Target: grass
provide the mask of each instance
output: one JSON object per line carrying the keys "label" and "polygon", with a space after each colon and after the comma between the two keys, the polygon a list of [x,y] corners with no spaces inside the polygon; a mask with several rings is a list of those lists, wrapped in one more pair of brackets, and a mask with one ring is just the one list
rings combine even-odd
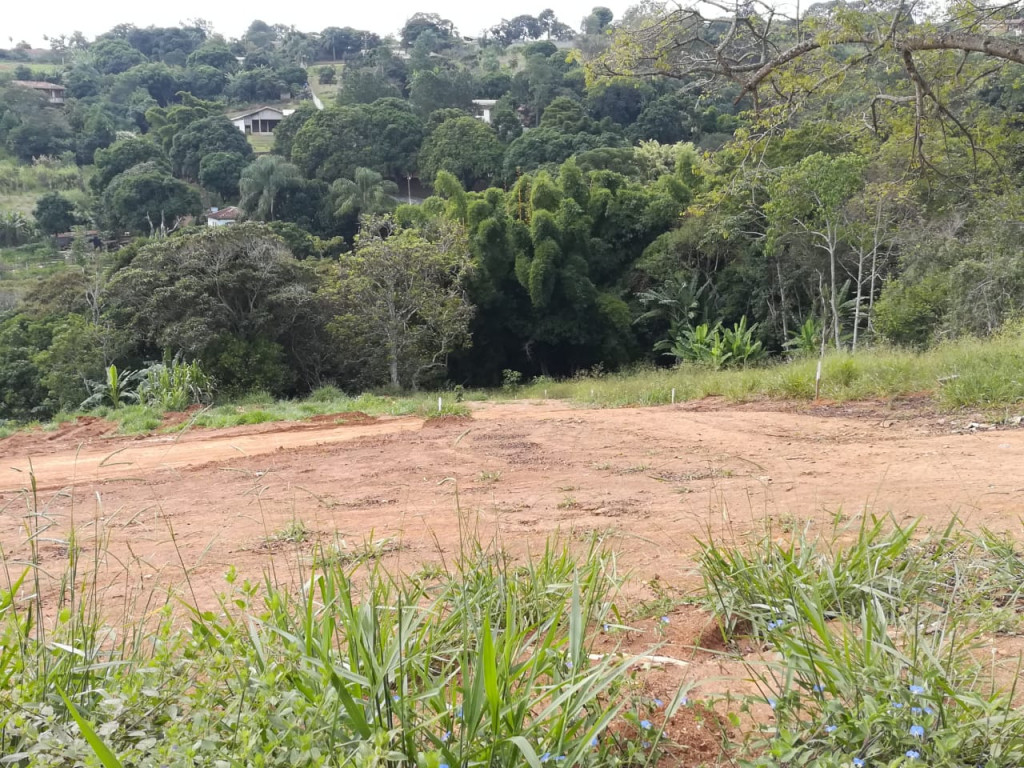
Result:
{"label": "grass", "polygon": [[[307,68],[308,80],[311,89],[321,100],[326,108],[332,106],[340,89],[341,73],[344,65],[340,62],[325,61],[316,63]],[[335,84],[323,84],[319,82],[319,71],[323,66],[334,67],[336,74]]]}
{"label": "grass", "polygon": [[850,531],[838,527],[827,536],[813,539],[800,530],[781,543],[771,530],[759,541],[738,548],[705,541],[699,558],[709,605],[719,618],[727,639],[739,631],[760,637],[772,652],[765,662],[747,662],[748,673],[761,692],[744,703],[747,713],[769,706],[773,714],[748,733],[742,750],[759,756],[754,766],[783,766],[799,755],[799,765],[908,765],[919,759],[929,766],[1014,765],[1024,759],[1024,712],[1013,707],[1014,690],[997,689],[979,657],[983,633],[1000,629],[1005,606],[1021,607],[1020,558],[1011,543],[991,534],[966,532],[955,519],[946,529],[915,537],[914,526],[902,527],[889,520],[871,520]]}
{"label": "grass", "polygon": [[[812,402],[817,360],[798,359],[739,370],[715,370],[691,365],[670,369],[647,368],[560,381],[541,378],[529,384],[490,390],[348,395],[333,386],[322,387],[301,400],[278,400],[266,394],[257,393],[202,409],[191,418],[167,429],[176,431],[193,426],[219,428],[276,421],[295,421],[328,414],[357,411],[373,416],[419,415],[422,419],[470,414],[463,401],[499,401],[518,398],[556,398],[591,407],[630,407],[661,405],[678,402],[717,396],[732,402],[778,399]],[[923,351],[883,348],[825,356],[822,367],[821,398],[836,402],[914,397],[949,412],[965,409],[982,412],[991,420],[1002,422],[1024,412],[1024,326],[1018,324],[987,340],[966,339]],[[115,409],[101,408],[81,415],[97,415],[117,422],[122,433],[131,434],[159,429],[163,414],[151,408],[128,406]],[[619,469],[624,473],[647,471],[647,466],[640,465]],[[36,264],[35,269],[60,269],[63,265]],[[19,283],[12,282],[7,284],[12,291]]]}
{"label": "grass", "polygon": [[[1024,556],[1009,537],[967,531],[955,520],[942,530],[924,531],[887,519],[836,520],[833,530],[814,538],[799,524],[785,538],[772,531],[749,543],[704,541],[698,559],[706,587],[701,596],[730,641],[745,633],[768,652],[732,656],[758,692],[739,696],[728,679],[691,680],[660,700],[642,671],[649,658],[594,651],[599,637],[637,641],[622,616],[655,618],[658,637],[666,635],[680,600],[672,586],[656,582],[653,600],[622,612],[616,555],[595,537],[575,552],[555,539],[519,562],[461,521],[459,550],[407,576],[384,565],[401,543],[388,539],[313,549],[313,561],[292,587],[268,574],[253,583],[230,568],[213,606],[174,600],[145,587],[124,598],[131,563],[109,599],[95,577],[109,561],[104,550],[85,551],[70,532],[63,575],[40,556],[38,541],[53,541],[47,510],[30,495],[26,526],[30,556],[17,562],[0,551],[0,567],[10,588],[0,589],[0,749],[5,764],[138,766],[247,765],[256,754],[262,766],[392,766],[400,768],[484,765],[541,768],[547,763],[606,768],[691,764],[686,735],[673,718],[691,706],[690,720],[720,736],[724,754],[719,763],[753,768],[894,766],[1014,766],[1024,762],[1024,711],[1012,706],[1016,690],[996,687],[978,643],[1000,626],[1019,633]],[[300,544],[311,533],[297,517],[273,538]],[[697,684],[727,693],[687,697]],[[58,589],[43,590],[52,575]]]}
{"label": "grass", "polygon": [[627,702],[619,700],[633,660],[615,655],[591,659],[590,645],[610,605],[617,582],[612,555],[594,545],[580,562],[554,543],[528,565],[514,566],[499,550],[485,549],[469,538],[460,553],[424,582],[384,571],[376,558],[385,543],[366,548],[367,556],[316,561],[296,592],[266,577],[261,584],[244,581],[230,568],[216,611],[187,603],[183,629],[172,602],[148,602],[141,606],[153,620],[122,637],[107,628],[99,591],[76,554],[69,556],[68,572],[57,605],[43,605],[38,589],[39,567],[28,567],[0,597],[0,745],[5,763],[40,765],[90,764],[90,752],[103,765],[244,765],[255,754],[264,766],[390,765],[399,767],[457,765],[539,766],[551,756],[570,765],[617,766],[625,755],[644,754],[649,761],[674,746],[667,739],[626,735],[610,727]]}
{"label": "grass", "polygon": [[[931,398],[944,410],[971,408],[993,411],[1017,409],[1024,401],[1024,327],[1019,324],[988,340],[968,339],[951,342],[923,352],[885,348],[870,349],[856,354],[832,353],[823,361],[820,397],[836,402],[923,395]],[[797,359],[760,367],[732,370],[716,370],[690,365],[672,369],[645,369],[560,381],[542,378],[516,390],[517,397],[565,399],[582,404],[607,407],[665,405],[674,399],[678,403],[716,395],[737,403],[769,397],[808,401],[813,400],[817,359]]]}
{"label": "grass", "polygon": [[273,134],[247,134],[246,138],[255,153],[260,154],[268,154],[273,150],[274,140]]}

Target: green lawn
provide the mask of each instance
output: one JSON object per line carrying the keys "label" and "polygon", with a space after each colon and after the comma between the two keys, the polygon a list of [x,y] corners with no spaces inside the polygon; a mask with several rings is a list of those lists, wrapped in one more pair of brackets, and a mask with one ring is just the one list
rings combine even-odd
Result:
{"label": "green lawn", "polygon": [[273,147],[274,141],[272,134],[248,134],[247,138],[254,151],[258,154],[265,154],[270,153]]}
{"label": "green lawn", "polygon": [[[310,88],[321,100],[326,108],[333,105],[340,88],[340,84],[341,73],[343,65],[339,62],[335,62],[326,61],[316,63],[307,68]],[[337,75],[335,84],[320,84],[318,77],[320,68],[325,66],[334,66]]]}

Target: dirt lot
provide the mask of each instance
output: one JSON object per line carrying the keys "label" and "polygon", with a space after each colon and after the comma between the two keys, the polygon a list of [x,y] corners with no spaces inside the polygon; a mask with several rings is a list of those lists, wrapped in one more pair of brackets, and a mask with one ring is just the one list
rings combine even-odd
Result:
{"label": "dirt lot", "polygon": [[[27,531],[38,523],[42,564],[54,589],[66,563],[68,533],[73,522],[85,552],[103,538],[109,599],[114,607],[163,583],[210,607],[229,565],[255,580],[272,567],[276,579],[299,579],[315,544],[358,548],[371,536],[383,546],[391,565],[409,570],[453,556],[467,527],[523,556],[557,532],[574,542],[599,533],[619,554],[619,564],[636,575],[628,599],[632,607],[650,604],[631,628],[602,636],[597,649],[638,651],[662,642],[659,652],[683,662],[651,670],[640,679],[651,695],[670,699],[680,682],[695,683],[694,696],[711,689],[749,690],[740,661],[718,654],[722,642],[708,616],[694,606],[677,607],[662,624],[656,598],[682,596],[697,586],[693,557],[697,538],[736,542],[765,530],[765,520],[780,534],[804,523],[825,531],[835,524],[854,525],[862,513],[892,514],[899,520],[922,519],[923,527],[944,526],[956,514],[970,527],[1020,533],[1024,510],[1024,429],[974,429],[971,416],[943,417],[920,403],[797,406],[775,403],[734,406],[711,400],[687,405],[639,409],[583,409],[552,401],[475,405],[472,416],[425,421],[417,418],[374,419],[361,414],[340,414],[304,422],[126,438],[112,435],[109,423],[85,419],[56,431],[17,435],[0,441],[0,542],[8,562],[28,559]],[[713,756],[720,739],[687,708],[671,724],[696,755]],[[1001,636],[991,644],[1012,673],[1024,640]],[[31,516],[30,469],[35,478],[40,516]],[[287,541],[297,522],[308,530],[304,541]],[[758,655],[758,648],[737,647],[742,655]]]}
{"label": "dirt lot", "polygon": [[[86,546],[98,535],[109,537],[109,562],[132,563],[144,580],[181,585],[183,562],[199,599],[209,598],[229,565],[255,578],[271,563],[281,577],[306,560],[315,540],[357,547],[367,538],[390,539],[391,556],[405,569],[450,556],[459,546],[460,522],[522,554],[556,532],[579,539],[593,531],[612,538],[623,566],[675,589],[692,586],[695,537],[737,540],[770,520],[781,531],[807,519],[820,527],[870,511],[942,526],[956,513],[970,526],[1019,531],[1024,507],[1024,429],[963,431],[967,418],[953,422],[916,405],[863,404],[798,410],[778,403],[737,407],[710,400],[682,406],[636,409],[581,409],[560,402],[477,404],[471,416],[424,422],[417,418],[372,419],[361,414],[341,414],[309,421],[129,438],[112,436],[110,424],[85,419],[56,431],[16,435],[0,441],[0,543],[9,559],[26,558],[31,466],[48,529],[40,537],[43,556],[59,570],[72,520]],[[302,544],[282,540],[296,520],[311,532]]]}

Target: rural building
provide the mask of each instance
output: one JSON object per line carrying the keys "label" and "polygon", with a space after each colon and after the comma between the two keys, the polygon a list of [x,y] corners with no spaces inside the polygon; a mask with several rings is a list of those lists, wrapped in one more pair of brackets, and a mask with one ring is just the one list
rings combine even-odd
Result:
{"label": "rural building", "polygon": [[491,114],[497,102],[495,99],[474,99],[472,102],[474,106],[474,112],[476,117],[486,123],[491,125]]}
{"label": "rural building", "polygon": [[273,107],[264,106],[238,115],[233,115],[229,118],[238,129],[246,134],[271,134],[284,117],[292,114],[294,110],[284,110]]}
{"label": "rural building", "polygon": [[34,81],[12,80],[12,85],[34,90],[46,96],[50,104],[65,104],[65,87],[60,85],[44,81]]}
{"label": "rural building", "polygon": [[208,227],[218,227],[232,224],[242,218],[243,213],[239,208],[232,206],[221,208],[213,207],[206,213],[207,223]]}

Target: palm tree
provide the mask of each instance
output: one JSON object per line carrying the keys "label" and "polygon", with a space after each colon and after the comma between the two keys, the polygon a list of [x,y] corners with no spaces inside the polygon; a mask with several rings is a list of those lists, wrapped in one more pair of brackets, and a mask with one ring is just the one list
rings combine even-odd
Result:
{"label": "palm tree", "polygon": [[366,168],[356,168],[353,179],[339,179],[331,186],[331,192],[335,202],[337,215],[342,216],[352,213],[367,215],[380,214],[394,209],[397,203],[394,197],[399,191],[397,184],[389,180],[385,180],[380,173]]}
{"label": "palm tree", "polygon": [[302,178],[298,168],[281,157],[274,155],[263,155],[244,169],[241,175],[239,185],[241,196],[240,205],[248,215],[263,221],[272,221],[274,217],[274,208],[275,202],[282,189],[291,182]]}

